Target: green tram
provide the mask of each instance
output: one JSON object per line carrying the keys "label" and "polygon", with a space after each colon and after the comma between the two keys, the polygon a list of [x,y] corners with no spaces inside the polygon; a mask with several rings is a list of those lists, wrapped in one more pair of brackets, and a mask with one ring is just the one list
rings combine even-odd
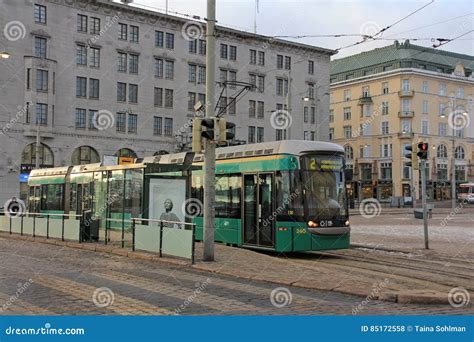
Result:
{"label": "green tram", "polygon": [[[216,152],[216,183],[215,211],[216,217],[215,240],[221,242],[241,247],[290,252],[349,248],[350,228],[348,205],[344,176],[345,163],[343,147],[332,143],[309,141],[280,141],[218,148]],[[135,159],[133,164],[105,166],[94,164],[33,170],[29,178],[28,211],[71,214],[80,214],[90,209],[101,230],[130,229],[130,218],[160,219],[154,203],[156,198],[163,196],[154,181],[163,181],[173,188],[175,180],[184,180],[186,202],[198,206],[190,215],[185,208],[185,203],[176,205],[176,211],[183,211],[183,219],[196,223],[196,240],[203,240],[203,155],[186,152]]]}

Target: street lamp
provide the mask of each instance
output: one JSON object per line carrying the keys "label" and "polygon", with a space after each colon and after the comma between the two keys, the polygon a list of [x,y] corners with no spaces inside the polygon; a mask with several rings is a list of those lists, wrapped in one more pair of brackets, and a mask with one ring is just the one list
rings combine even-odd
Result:
{"label": "street lamp", "polygon": [[8,59],[10,56],[11,55],[7,52],[5,51],[1,51],[3,52],[0,52],[0,57],[4,59]]}

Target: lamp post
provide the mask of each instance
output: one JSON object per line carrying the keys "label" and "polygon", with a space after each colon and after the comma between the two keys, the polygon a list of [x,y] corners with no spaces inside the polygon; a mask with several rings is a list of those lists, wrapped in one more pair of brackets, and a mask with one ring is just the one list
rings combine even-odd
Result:
{"label": "lamp post", "polygon": [[8,52],[4,51],[0,52],[0,58],[7,59],[11,56],[10,55]]}

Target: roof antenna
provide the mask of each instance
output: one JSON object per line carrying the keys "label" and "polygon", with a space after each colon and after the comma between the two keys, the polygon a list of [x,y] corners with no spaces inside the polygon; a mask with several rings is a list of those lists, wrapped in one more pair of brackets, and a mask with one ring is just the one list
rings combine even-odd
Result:
{"label": "roof antenna", "polygon": [[255,0],[255,6],[254,23],[254,33],[257,34],[257,15],[259,12],[259,0]]}

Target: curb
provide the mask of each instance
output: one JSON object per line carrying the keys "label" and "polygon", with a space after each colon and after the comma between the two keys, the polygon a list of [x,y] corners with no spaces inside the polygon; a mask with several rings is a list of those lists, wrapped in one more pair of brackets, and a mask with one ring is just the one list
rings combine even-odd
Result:
{"label": "curb", "polygon": [[[207,266],[204,262],[192,265],[188,262],[164,257],[159,257],[153,254],[139,251],[130,251],[120,248],[108,247],[104,245],[91,245],[87,243],[81,243],[32,237],[33,236],[25,236],[4,232],[0,232],[0,238],[8,238],[25,241],[56,245],[65,247],[115,255],[133,259],[149,261],[171,265],[189,267],[200,271],[223,275],[241,279],[260,281],[275,284],[322,291],[328,291],[368,298],[368,295],[359,291],[326,287],[316,287],[311,283],[304,281],[289,282],[289,281],[270,280],[259,275],[250,275],[249,273],[237,271],[231,271],[223,269],[214,269]],[[438,304],[449,305],[447,294],[427,290],[426,292],[422,291],[412,291],[386,292],[372,298],[373,300],[377,300],[405,304],[422,304],[429,305]]]}

